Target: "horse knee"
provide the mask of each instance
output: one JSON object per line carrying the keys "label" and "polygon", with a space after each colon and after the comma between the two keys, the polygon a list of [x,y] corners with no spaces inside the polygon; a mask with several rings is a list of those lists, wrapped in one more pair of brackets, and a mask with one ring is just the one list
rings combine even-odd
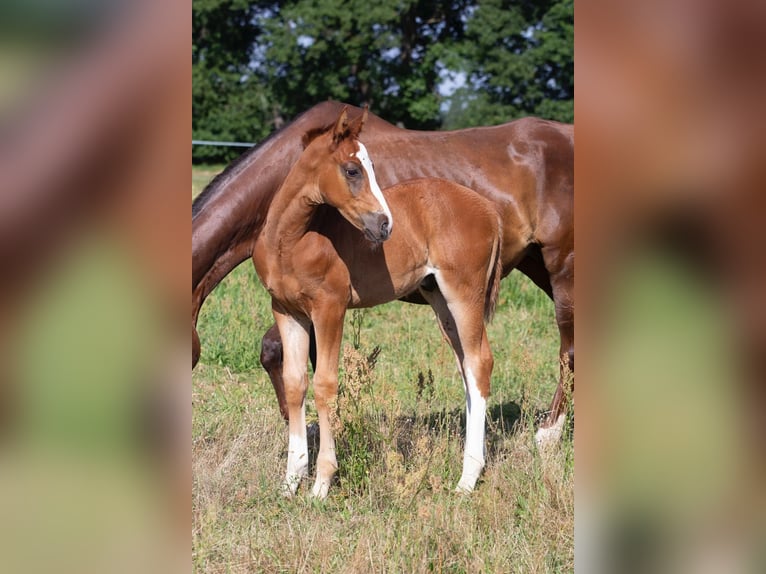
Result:
{"label": "horse knee", "polygon": [[304,403],[308,386],[308,375],[304,372],[303,374],[297,373],[289,373],[285,372],[283,379],[283,389],[286,405],[291,406],[299,406]]}
{"label": "horse knee", "polygon": [[315,376],[313,384],[314,384],[314,390],[315,400],[319,409],[328,406],[328,402],[338,395],[338,382],[337,378],[328,377],[318,378]]}

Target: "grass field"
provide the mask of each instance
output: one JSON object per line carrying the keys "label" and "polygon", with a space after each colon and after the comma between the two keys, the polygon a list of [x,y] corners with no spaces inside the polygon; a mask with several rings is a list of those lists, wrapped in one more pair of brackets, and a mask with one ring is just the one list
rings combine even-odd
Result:
{"label": "grass field", "polygon": [[[339,475],[325,502],[309,499],[310,481],[291,499],[281,498],[279,489],[286,465],[287,432],[270,383],[258,360],[261,334],[272,324],[269,301],[250,263],[243,264],[221,283],[203,307],[198,326],[202,348],[201,362],[192,374],[194,415],[193,428],[194,484],[193,511],[193,565],[196,572],[572,572],[574,565],[573,449],[570,439],[543,458],[534,447],[534,413],[547,407],[556,385],[558,336],[550,300],[517,272],[503,280],[497,312],[488,332],[495,359],[487,427],[487,464],[474,494],[465,497],[452,492],[461,473],[464,414],[463,384],[429,307],[393,303],[347,314],[342,360],[338,439]],[[193,169],[193,195],[199,192],[219,168]],[[308,424],[317,421],[310,388],[307,404]],[[366,358],[379,346],[381,351],[372,367]]]}

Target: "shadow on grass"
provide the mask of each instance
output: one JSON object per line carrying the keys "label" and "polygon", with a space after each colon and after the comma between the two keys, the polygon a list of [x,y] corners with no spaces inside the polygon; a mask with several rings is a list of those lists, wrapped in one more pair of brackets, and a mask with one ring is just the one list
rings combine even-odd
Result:
{"label": "shadow on grass", "polygon": [[[458,437],[462,442],[465,437],[465,407],[461,407],[449,410],[444,409],[423,415],[407,416],[398,417],[395,424],[397,429],[396,436],[397,449],[406,460],[411,455],[416,438],[424,428],[428,434],[434,436],[447,435],[451,438]],[[521,429],[521,423],[524,419],[521,407],[515,402],[510,401],[490,406],[487,412],[486,423],[486,444],[488,457],[492,457],[500,447],[504,439],[513,435]]]}
{"label": "shadow on grass", "polygon": [[[441,438],[445,436],[451,440],[461,440],[461,445],[465,438],[465,407],[460,407],[449,410],[445,409],[419,414],[396,416],[391,424],[385,413],[379,413],[368,420],[367,436],[365,441],[371,451],[380,451],[383,444],[393,444],[406,463],[415,452],[417,440],[425,434],[435,438]],[[492,405],[488,408],[486,420],[486,454],[488,460],[492,459],[502,450],[507,439],[528,429],[534,432],[547,413],[541,410],[524,411],[518,403],[511,401]],[[309,475],[313,477],[319,446],[319,428],[317,422],[308,425]],[[569,424],[565,432],[571,435],[573,428],[573,417],[570,417]],[[340,442],[336,447],[343,448]]]}

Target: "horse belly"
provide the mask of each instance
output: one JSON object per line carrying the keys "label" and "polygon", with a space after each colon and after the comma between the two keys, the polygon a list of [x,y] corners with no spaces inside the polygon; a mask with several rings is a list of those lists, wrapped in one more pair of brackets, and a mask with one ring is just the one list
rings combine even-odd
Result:
{"label": "horse belly", "polygon": [[372,307],[396,300],[416,290],[422,278],[422,274],[411,273],[404,276],[393,276],[389,273],[377,273],[371,268],[366,278],[351,282],[351,299],[349,307],[354,308]]}
{"label": "horse belly", "polygon": [[393,237],[383,245],[380,256],[360,264],[357,271],[351,273],[351,307],[370,307],[396,300],[415,291],[425,275],[425,253],[420,257],[407,245],[395,240]]}

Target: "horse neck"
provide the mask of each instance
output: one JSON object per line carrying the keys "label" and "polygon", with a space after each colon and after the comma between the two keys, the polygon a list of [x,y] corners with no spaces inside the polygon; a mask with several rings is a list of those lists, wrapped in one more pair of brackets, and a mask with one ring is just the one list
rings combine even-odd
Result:
{"label": "horse neck", "polygon": [[269,211],[269,215],[261,233],[262,240],[272,253],[288,253],[307,231],[314,213],[321,201],[305,175],[300,173],[300,161],[292,169],[274,198]]}
{"label": "horse neck", "polygon": [[266,219],[269,207],[280,180],[285,175],[277,173],[276,169],[263,175],[262,163],[269,162],[276,166],[289,164],[294,160],[284,154],[277,155],[270,149],[257,150],[253,155],[246,159],[238,169],[227,175],[193,220],[192,225],[192,243],[193,289],[199,287],[205,291],[203,298],[228,272],[251,255],[252,247]]}

